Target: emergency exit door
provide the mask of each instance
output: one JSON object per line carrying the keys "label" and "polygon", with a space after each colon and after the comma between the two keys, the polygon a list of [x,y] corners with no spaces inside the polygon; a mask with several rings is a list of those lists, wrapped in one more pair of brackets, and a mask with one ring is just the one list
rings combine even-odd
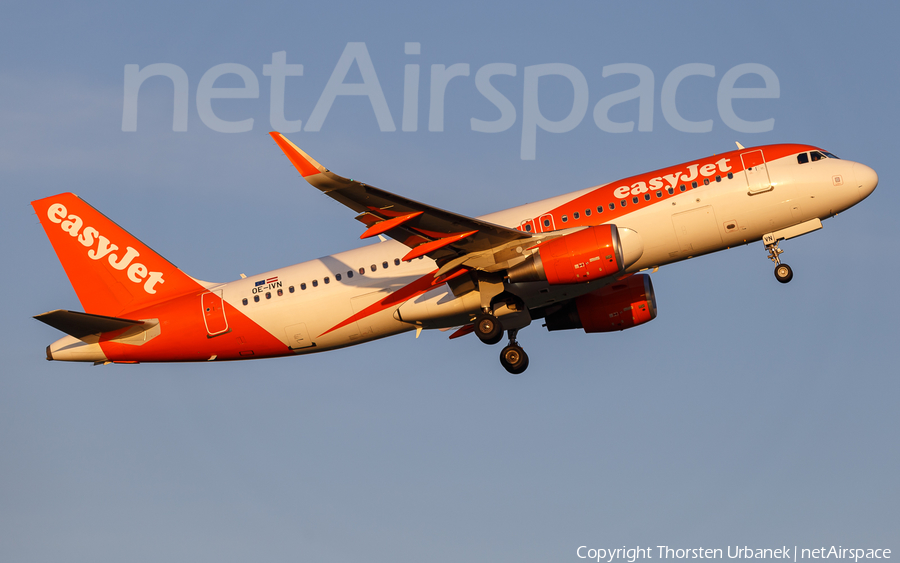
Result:
{"label": "emergency exit door", "polygon": [[751,194],[759,193],[771,190],[773,187],[770,180],[764,156],[761,150],[756,150],[747,152],[741,154],[741,159],[744,166],[745,174],[748,186],[748,193]]}

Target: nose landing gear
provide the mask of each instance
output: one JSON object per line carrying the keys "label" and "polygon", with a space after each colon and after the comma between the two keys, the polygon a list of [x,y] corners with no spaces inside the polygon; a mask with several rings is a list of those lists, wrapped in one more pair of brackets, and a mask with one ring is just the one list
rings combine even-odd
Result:
{"label": "nose landing gear", "polygon": [[786,283],[790,282],[793,276],[793,272],[788,264],[777,264],[774,272],[777,280],[782,283]]}
{"label": "nose landing gear", "polygon": [[767,236],[762,239],[768,252],[768,258],[776,264],[774,272],[776,279],[781,283],[787,283],[791,281],[793,277],[793,272],[789,265],[781,263],[779,255],[785,252],[778,247],[778,240],[773,237]]}
{"label": "nose landing gear", "polygon": [[515,338],[518,330],[508,330],[509,338],[509,344],[501,350],[500,361],[504,368],[511,374],[516,375],[523,373],[527,368],[529,364],[529,360],[527,355],[523,349],[518,344]]}

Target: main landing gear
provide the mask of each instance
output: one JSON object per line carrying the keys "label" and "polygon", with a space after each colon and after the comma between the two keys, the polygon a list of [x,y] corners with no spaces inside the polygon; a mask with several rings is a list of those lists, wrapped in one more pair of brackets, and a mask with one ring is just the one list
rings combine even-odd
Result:
{"label": "main landing gear", "polygon": [[502,340],[503,334],[503,330],[501,322],[494,316],[488,313],[482,313],[474,320],[475,332],[478,337],[483,343],[491,345],[496,344]]}
{"label": "main landing gear", "polygon": [[764,237],[765,248],[769,251],[768,258],[776,264],[774,272],[776,279],[782,283],[787,283],[791,281],[793,277],[793,272],[789,265],[783,264],[780,260],[779,255],[783,253],[783,250],[778,247],[778,241],[776,240],[770,242]]}
{"label": "main landing gear", "polygon": [[509,344],[501,350],[500,361],[504,368],[510,373],[514,375],[518,375],[524,372],[527,368],[529,364],[529,359],[526,353],[518,344],[515,337],[519,329],[508,331],[509,337]]}
{"label": "main landing gear", "polygon": [[[508,330],[509,344],[502,349],[500,356],[501,365],[510,373],[516,375],[523,373],[527,368],[529,363],[528,356],[516,340],[518,329]],[[474,331],[480,340],[487,344],[496,344],[502,340],[503,334],[502,323],[492,314],[485,312],[476,317],[474,321]]]}

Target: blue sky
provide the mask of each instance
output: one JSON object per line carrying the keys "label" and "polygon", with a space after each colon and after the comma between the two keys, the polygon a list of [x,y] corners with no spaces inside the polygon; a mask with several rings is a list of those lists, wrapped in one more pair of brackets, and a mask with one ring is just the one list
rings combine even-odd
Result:
{"label": "blue sky", "polygon": [[[610,2],[596,0],[532,6],[509,2],[265,4],[100,3],[8,6],[0,26],[0,160],[3,316],[0,398],[0,559],[7,561],[576,561],[577,546],[898,547],[897,318],[896,162],[897,79],[894,5],[819,3]],[[397,131],[383,132],[367,97],[338,96],[319,131],[292,132],[289,138],[334,171],[447,209],[477,215],[732,149],[734,144],[811,143],[876,169],[881,185],[867,201],[825,223],[824,230],[782,244],[796,277],[785,287],[776,282],[761,242],[663,268],[653,276],[660,311],[653,323],[613,335],[545,331],[537,322],[519,335],[532,360],[525,375],[512,378],[498,366],[498,350],[469,337],[448,342],[446,333],[411,334],[309,357],[211,365],[88,366],[44,361],[44,348],[60,334],[29,317],[53,309],[81,309],[28,202],[64,191],[75,192],[193,276],[221,282],[355,247],[360,231],[352,213],[303,183],[270,137],[270,81],[262,69],[277,51],[305,71],[286,80],[285,117],[308,122],[345,48],[364,43]],[[585,116],[565,133],[537,131],[534,160],[521,159],[526,68],[545,64],[569,65],[584,76],[588,98]],[[603,76],[603,67],[622,63],[643,64],[654,76],[652,130],[609,134],[593,122],[599,100],[637,85],[634,75]],[[764,64],[779,78],[778,98],[735,100],[735,112],[745,120],[775,119],[771,131],[745,134],[726,126],[717,107],[717,89],[726,71],[744,63]],[[247,133],[216,133],[199,116],[196,96],[202,76],[217,64],[243,64],[259,80],[258,98],[212,100],[214,114],[227,121],[254,119]],[[189,79],[187,131],[174,131],[172,82],[152,77],[139,90],[137,131],[122,131],[125,65],[176,64]],[[516,74],[491,79],[517,111],[511,127],[499,133],[473,132],[470,119],[497,120],[501,112],[476,89],[477,70],[495,62],[514,66]],[[662,85],[674,68],[693,63],[713,65],[715,77],[686,77],[674,101],[682,118],[713,121],[711,132],[685,134],[662,114]],[[444,131],[428,131],[431,65],[469,64],[470,74],[452,79],[445,90]],[[539,81],[539,110],[550,122],[564,119],[573,106],[574,86],[559,75]],[[406,64],[420,65],[418,131],[401,131]],[[638,102],[614,106],[611,121],[638,121]],[[737,87],[762,87],[760,76],[745,76]],[[225,76],[215,86],[241,87],[236,76]],[[420,55],[404,54],[405,43],[420,43]],[[355,66],[346,82],[362,79]]]}

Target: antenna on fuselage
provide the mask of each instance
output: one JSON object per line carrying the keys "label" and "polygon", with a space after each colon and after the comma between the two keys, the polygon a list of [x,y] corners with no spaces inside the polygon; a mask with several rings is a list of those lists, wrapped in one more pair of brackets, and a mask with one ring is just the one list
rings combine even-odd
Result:
{"label": "antenna on fuselage", "polygon": [[739,150],[743,150],[745,147],[739,142],[735,141],[736,144]]}

